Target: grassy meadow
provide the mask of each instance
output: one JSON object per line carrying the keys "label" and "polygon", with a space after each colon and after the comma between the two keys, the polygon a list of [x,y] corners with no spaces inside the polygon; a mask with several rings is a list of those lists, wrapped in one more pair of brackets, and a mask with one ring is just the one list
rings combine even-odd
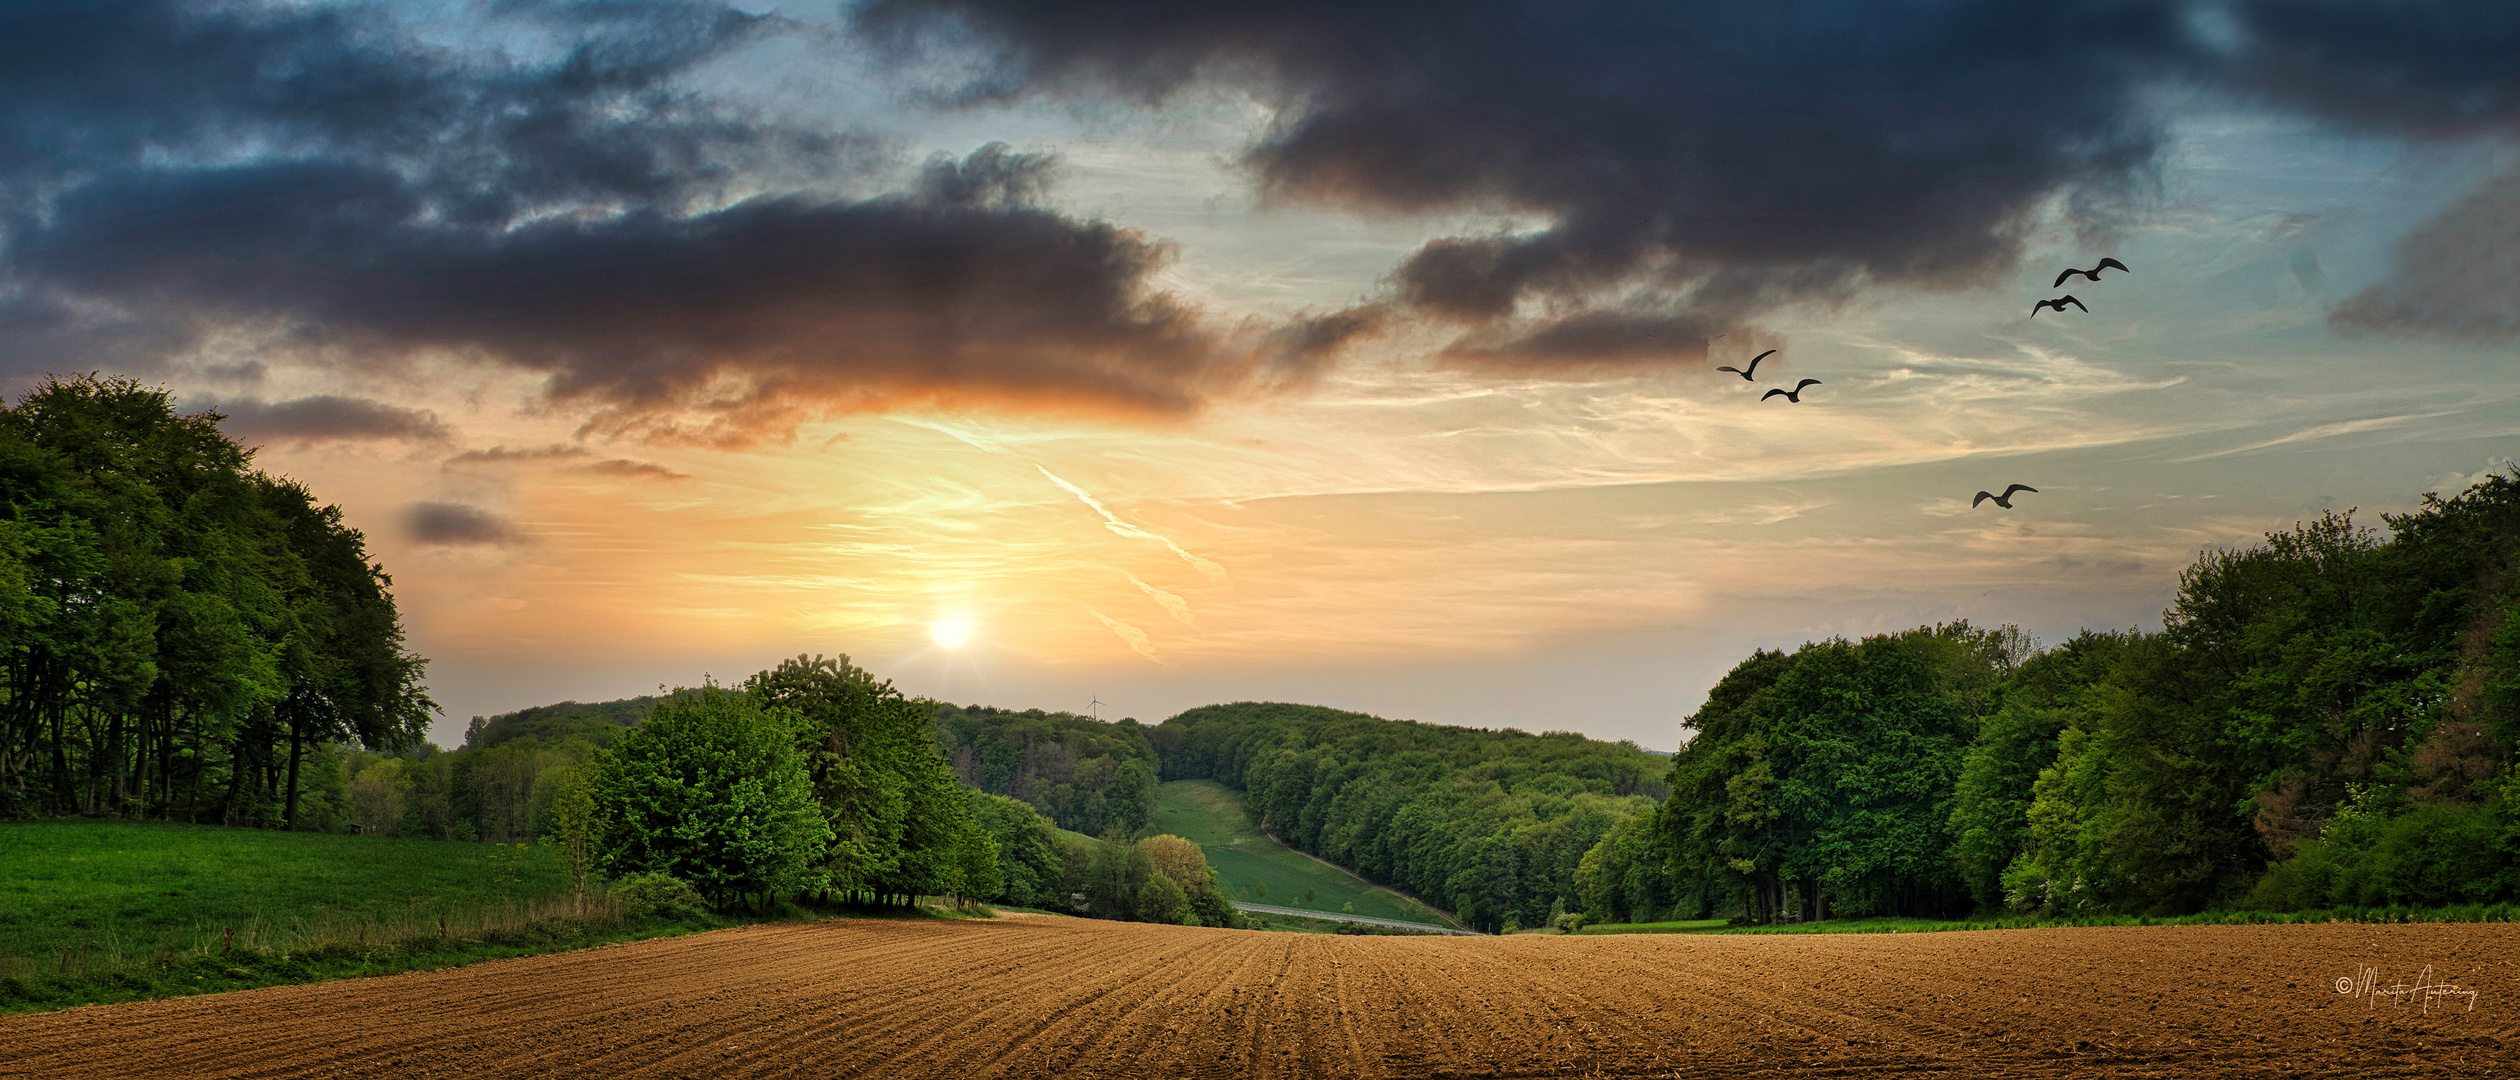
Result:
{"label": "grassy meadow", "polygon": [[[547,848],[133,822],[51,820],[0,823],[0,1014],[434,968],[713,928],[751,920],[710,916],[660,917],[626,910],[606,896],[574,897],[557,858]],[[785,907],[757,918],[819,917],[820,913]]]}
{"label": "grassy meadow", "polygon": [[1416,901],[1286,847],[1258,831],[1244,812],[1238,793],[1211,779],[1164,782],[1158,789],[1153,821],[1154,832],[1177,835],[1199,844],[1232,900],[1451,926],[1454,921]]}
{"label": "grassy meadow", "polygon": [[355,939],[362,924],[375,936],[404,937],[442,917],[471,922],[500,907],[528,908],[565,897],[571,889],[565,870],[550,850],[532,847],[134,822],[55,820],[0,824],[0,962],[56,957],[66,948],[77,957],[145,957],[218,947],[290,949],[347,928]]}

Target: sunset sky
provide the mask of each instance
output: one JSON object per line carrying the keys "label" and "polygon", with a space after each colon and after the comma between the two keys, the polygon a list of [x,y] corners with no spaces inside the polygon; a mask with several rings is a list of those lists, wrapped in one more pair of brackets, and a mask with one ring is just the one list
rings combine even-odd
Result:
{"label": "sunset sky", "polygon": [[[1157,719],[1216,700],[1296,700],[1445,723],[1582,731],[1669,750],[1709,684],[1750,650],[1962,618],[2060,640],[2081,627],[2154,627],[2195,554],[2351,506],[2370,524],[2520,455],[2520,7],[2506,3],[1374,3],[914,0],[770,6],[684,2],[196,3],[107,0],[0,5],[0,363],[13,395],[53,372],[109,371],[168,387],[347,513],[388,568],[452,745],[470,715],[742,676],[795,653],[845,653],[914,695]],[[1969,497],[2016,481],[2037,487],[2006,512]],[[2107,255],[2132,269],[2050,286]],[[1751,382],[1714,370],[1774,348]],[[2027,315],[2064,292],[2090,310]],[[1812,378],[1800,404],[1759,397]]]}

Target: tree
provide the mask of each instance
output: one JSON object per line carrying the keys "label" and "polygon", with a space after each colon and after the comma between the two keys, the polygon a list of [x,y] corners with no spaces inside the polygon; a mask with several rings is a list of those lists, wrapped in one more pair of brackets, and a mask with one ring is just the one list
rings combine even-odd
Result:
{"label": "tree", "polygon": [[806,722],[789,708],[766,708],[749,696],[709,687],[703,693],[662,701],[647,722],[623,735],[595,761],[589,783],[603,826],[601,863],[611,873],[658,872],[688,881],[715,905],[723,906],[742,895],[789,893],[819,888],[827,882],[819,859],[832,837],[795,744]]}
{"label": "tree", "polygon": [[1166,834],[1152,837],[1140,842],[1156,872],[1178,886],[1184,897],[1184,917],[1173,921],[1216,927],[1231,927],[1239,924],[1238,917],[1199,845],[1181,837]]}
{"label": "tree", "polygon": [[842,658],[796,657],[748,679],[743,689],[761,707],[791,711],[804,721],[795,731],[814,791],[835,837],[824,858],[830,889],[898,900],[918,895],[987,895],[996,869],[994,854],[981,849],[988,836],[973,815],[971,804],[936,744],[932,727],[934,703],[910,699]]}
{"label": "tree", "polygon": [[1029,805],[1011,798],[975,791],[969,792],[973,816],[988,836],[997,853],[1001,887],[996,893],[980,893],[983,899],[1001,900],[1014,905],[1054,910],[1063,910],[1069,905],[1066,884],[1068,874],[1061,851],[1060,836],[1055,826]]}
{"label": "tree", "polygon": [[554,778],[552,799],[549,810],[550,827],[544,839],[561,857],[570,874],[574,895],[581,898],[586,895],[588,881],[598,861],[605,824],[600,814],[590,766],[561,766]]}

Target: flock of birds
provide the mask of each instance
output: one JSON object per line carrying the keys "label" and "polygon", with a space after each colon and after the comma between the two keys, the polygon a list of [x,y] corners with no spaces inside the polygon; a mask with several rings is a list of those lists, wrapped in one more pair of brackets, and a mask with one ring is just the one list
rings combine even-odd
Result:
{"label": "flock of birds", "polygon": [[[2056,278],[2051,287],[2060,289],[2069,278],[2081,276],[2094,284],[2100,283],[2100,271],[2112,269],[2131,274],[2126,265],[2112,257],[2103,257],[2089,270],[2067,267]],[[2006,510],[2014,508],[2011,499],[2018,493],[2037,493],[2038,488],[2016,483],[2009,486],[2000,494],[1984,490],[1978,491],[1971,505],[1972,510],[1989,500]],[[2035,318],[2042,310],[2055,310],[2060,316],[2068,305],[2089,314],[2090,309],[2074,295],[2068,294],[2035,303],[2029,317]],[[1821,380],[1804,378],[1791,389],[1777,387],[1766,390],[1760,401],[1781,396],[1791,403],[1801,403],[1800,393],[1809,387],[1823,384]],[[1747,381],[1755,381],[1755,371],[1761,361],[1779,350],[1771,349],[1754,356],[1745,369],[1722,365],[1715,370],[1737,374]]]}

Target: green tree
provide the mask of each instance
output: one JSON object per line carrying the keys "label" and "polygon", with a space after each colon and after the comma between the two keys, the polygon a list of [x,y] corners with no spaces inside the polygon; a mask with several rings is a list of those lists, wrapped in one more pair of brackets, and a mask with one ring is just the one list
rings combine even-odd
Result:
{"label": "green tree", "polygon": [[592,781],[594,768],[590,766],[560,766],[552,782],[553,795],[549,809],[549,827],[544,839],[560,856],[571,877],[574,897],[587,896],[589,880],[598,862],[605,830]]}
{"label": "green tree", "polygon": [[593,765],[589,784],[603,824],[602,865],[614,875],[642,872],[664,873],[688,882],[714,905],[725,906],[739,896],[790,893],[819,888],[826,882],[819,861],[832,836],[795,745],[804,721],[790,708],[766,708],[749,696],[708,687],[703,693],[662,702],[648,721],[620,737]]}
{"label": "green tree", "polygon": [[791,710],[805,721],[796,731],[813,789],[835,837],[823,859],[834,891],[904,901],[916,895],[986,895],[997,891],[998,862],[968,799],[933,736],[934,703],[909,699],[842,658],[799,657],[753,676],[744,684],[747,694],[765,708]]}

